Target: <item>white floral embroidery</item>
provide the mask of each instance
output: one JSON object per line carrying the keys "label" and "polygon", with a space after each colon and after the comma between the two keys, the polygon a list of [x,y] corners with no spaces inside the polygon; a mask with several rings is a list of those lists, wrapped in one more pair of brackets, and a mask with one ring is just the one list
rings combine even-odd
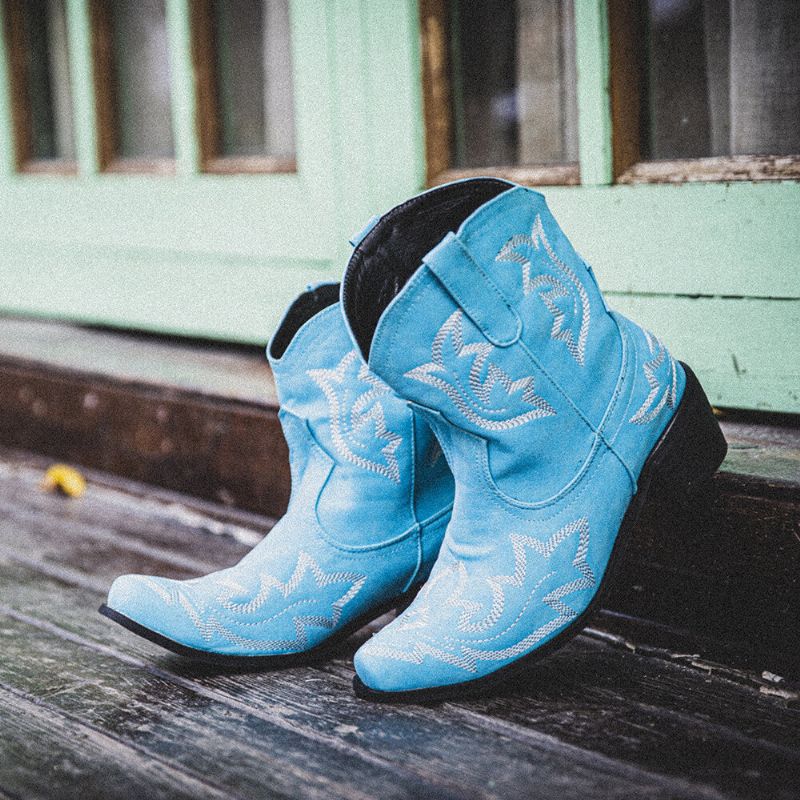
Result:
{"label": "white floral embroidery", "polygon": [[[148,578],[147,585],[169,605],[178,604],[205,641],[209,642],[217,635],[247,650],[277,652],[302,652],[310,647],[308,628],[315,627],[333,630],[338,626],[344,608],[360,591],[367,579],[365,575],[345,571],[326,573],[309,554],[300,551],[295,569],[289,580],[284,583],[268,573],[260,575],[258,593],[245,601],[235,601],[236,596],[246,595],[248,590],[229,575],[230,569],[195,580],[183,582],[167,582],[175,590],[170,592],[153,580]],[[306,613],[292,617],[295,639],[267,639],[242,636],[236,629],[261,628],[277,617],[290,613],[297,607],[305,607]],[[298,597],[291,603],[292,597],[308,574],[312,576],[317,590],[336,584],[344,584],[343,591],[333,603],[326,603],[322,613],[309,613],[309,607],[321,603],[319,593]],[[273,594],[277,594],[281,601],[275,615],[267,618],[261,616],[255,621],[242,620],[231,624],[222,620],[222,610],[229,616],[247,616],[259,611]],[[192,591],[195,586],[202,588],[202,592]]]}
{"label": "white floral embroidery", "polygon": [[[400,473],[396,452],[403,440],[402,436],[388,429],[380,397],[391,393],[391,388],[370,372],[355,349],[344,356],[335,369],[311,369],[306,372],[320,387],[328,400],[330,411],[329,417],[332,441],[337,452],[343,459],[360,467],[386,477],[396,483],[400,483]],[[342,398],[343,390],[351,387],[358,382],[369,385],[369,389],[358,396],[348,411]],[[375,461],[356,450],[367,451],[375,448],[375,440],[382,440],[387,443],[379,450],[385,462]]]}
{"label": "white floral embroidery", "polygon": [[[585,352],[590,322],[590,301],[585,287],[573,270],[557,255],[546,236],[540,215],[536,215],[531,234],[516,234],[506,242],[496,257],[497,261],[516,263],[522,266],[522,288],[525,296],[538,289],[542,290],[540,294],[541,299],[553,317],[551,337],[564,343],[572,356],[581,367],[585,364]],[[548,274],[531,275],[532,260],[520,250],[529,249],[539,251],[540,247],[544,249],[553,267],[563,280]],[[555,303],[555,298],[573,298],[573,313],[580,316],[580,324],[577,342],[572,329],[565,327],[566,315]]]}
{"label": "white floral embroidery", "polygon": [[148,576],[144,576],[139,579],[146,586],[160,597],[162,601],[169,605],[173,603],[175,598],[174,595],[161,585],[158,581],[158,579]]}
{"label": "white floral embroidery", "polygon": [[[473,622],[474,613],[481,609],[481,604],[464,599],[464,594],[469,588],[464,565],[452,566],[443,571],[442,577],[460,575],[456,588],[443,603],[424,595],[421,603],[411,606],[415,616],[406,627],[424,630],[435,615],[428,602],[436,602],[439,609],[443,605],[464,609],[456,626],[464,633],[484,632],[494,627],[502,616],[506,603],[505,587],[520,588],[525,585],[528,574],[527,550],[532,550],[548,561],[559,547],[577,534],[578,542],[572,565],[579,575],[548,592],[540,601],[554,611],[556,616],[541,625],[511,646],[493,650],[476,647],[476,640],[454,638],[447,632],[414,635],[412,648],[406,649],[391,643],[384,645],[378,640],[367,645],[369,654],[420,665],[427,655],[475,674],[480,661],[503,661],[523,655],[539,642],[577,618],[580,613],[564,602],[564,598],[577,591],[592,589],[596,586],[596,576],[587,561],[590,538],[588,521],[585,517],[564,526],[544,542],[533,537],[512,534],[509,539],[516,561],[511,575],[497,575],[485,579],[492,592],[492,605],[484,618]],[[532,588],[530,595],[553,573],[549,573]],[[511,627],[519,622],[520,614]],[[482,641],[492,641],[496,636]]]}
{"label": "white floral embroidery", "polygon": [[[630,423],[641,424],[646,424],[654,420],[666,405],[671,409],[676,405],[677,382],[677,371],[675,362],[671,355],[658,338],[644,330],[651,357],[643,366],[644,374],[650,388],[649,394],[642,405],[630,419]],[[657,377],[657,373],[666,371],[666,380],[663,386]]]}
{"label": "white floral embroidery", "polygon": [[[462,310],[456,309],[444,323],[434,338],[431,349],[431,361],[414,368],[406,373],[406,377],[434,387],[442,391],[468,420],[480,428],[491,431],[501,431],[517,427],[535,419],[556,414],[555,410],[541,397],[535,393],[533,376],[527,376],[514,380],[505,371],[489,360],[497,348],[488,342],[464,343]],[[444,346],[448,339],[452,342],[456,362],[455,369],[445,363]],[[462,387],[457,371],[463,372],[468,364],[468,391]],[[495,390],[499,386],[509,405],[497,406]],[[520,409],[520,401],[533,408]]]}

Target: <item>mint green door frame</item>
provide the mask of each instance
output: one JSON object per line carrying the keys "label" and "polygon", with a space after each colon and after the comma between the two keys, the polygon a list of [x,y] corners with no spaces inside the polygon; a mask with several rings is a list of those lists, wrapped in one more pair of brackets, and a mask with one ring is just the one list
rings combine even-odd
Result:
{"label": "mint green door frame", "polygon": [[67,0],[78,166],[78,177],[15,173],[5,53],[0,52],[0,286],[0,310],[248,342],[266,341],[285,304],[309,281],[337,278],[348,252],[347,239],[373,212],[420,188],[422,171],[417,48],[410,45],[418,31],[414,2],[292,0],[291,13],[297,137],[297,173],[275,175],[208,175],[200,173],[189,27],[189,0],[167,0],[167,22],[171,53],[173,125],[176,145],[176,176],[99,173],[88,0]]}
{"label": "mint green door frame", "polygon": [[[298,167],[296,175],[200,175],[190,45],[188,0],[167,0],[177,175],[173,177],[98,173],[88,0],[67,0],[79,170],[78,177],[18,175],[14,172],[5,57],[0,60],[0,310],[247,342],[265,342],[289,299],[309,281],[337,278],[349,251],[345,241],[368,217],[423,188],[425,171],[418,14],[416,0],[291,0]],[[718,405],[800,412],[800,185],[795,182],[617,186],[612,184],[608,17],[605,0],[575,0],[581,186],[544,189],[555,214],[596,271],[614,306],[652,328],[695,368]]]}
{"label": "mint green door frame", "polygon": [[612,185],[612,134],[609,83],[609,32],[606,0],[575,0],[581,187],[553,187],[546,190],[549,203],[578,248],[591,263],[613,307],[656,331],[700,376],[713,402],[722,406],[800,412],[800,184],[794,181]]}

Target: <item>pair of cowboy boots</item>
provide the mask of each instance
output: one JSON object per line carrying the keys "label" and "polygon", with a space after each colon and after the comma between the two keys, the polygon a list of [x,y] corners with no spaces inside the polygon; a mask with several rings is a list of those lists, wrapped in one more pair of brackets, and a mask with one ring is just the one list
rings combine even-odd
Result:
{"label": "pair of cowboy boots", "polygon": [[279,395],[282,424],[291,453],[292,493],[287,513],[264,540],[234,567],[186,582],[131,574],[115,580],[102,613],[171,650],[228,664],[277,665],[318,658],[357,628],[394,607],[405,609],[355,654],[356,694],[376,700],[432,700],[473,692],[517,675],[526,665],[576,634],[600,599],[643,505],[654,496],[677,503],[715,472],[727,447],[703,390],[689,367],[676,361],[656,337],[607,307],[592,272],[558,226],[540,193],[502,180],[471,179],[433,189],[394,208],[360,234],[341,283],[312,287],[291,305],[268,347]]}

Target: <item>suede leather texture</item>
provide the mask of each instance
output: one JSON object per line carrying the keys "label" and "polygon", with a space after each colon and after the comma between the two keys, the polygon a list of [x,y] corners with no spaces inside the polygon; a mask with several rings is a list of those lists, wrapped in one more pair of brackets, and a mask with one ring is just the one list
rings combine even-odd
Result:
{"label": "suede leather texture", "polygon": [[[368,258],[394,236],[401,220],[391,212],[369,232],[348,268],[343,284],[343,303],[347,321],[372,370],[424,415],[439,439],[456,481],[455,505],[438,560],[426,585],[408,610],[363,645],[354,658],[359,677],[372,690],[398,692],[457,684],[483,677],[535,651],[556,636],[588,607],[600,584],[644,462],[674,414],[684,389],[685,373],[656,337],[608,309],[592,272],[567,239],[540,193],[511,184],[456,225],[439,230],[439,243],[420,256],[413,269],[406,263],[391,277],[396,290],[387,300],[384,279],[374,327],[375,307],[363,318],[349,289],[356,286],[362,298],[370,296],[372,282],[381,282],[380,269]],[[468,181],[432,192],[458,193]]]}
{"label": "suede leather texture", "polygon": [[453,502],[453,479],[430,428],[386,384],[370,373],[348,336],[337,300],[339,287],[325,284],[301,295],[290,308],[268,347],[281,405],[280,417],[291,457],[292,490],[288,510],[269,534],[235,566],[198,578],[182,581],[143,575],[122,575],[112,585],[106,605],[145,627],[179,644],[218,655],[265,656],[301,653],[319,645],[350,622],[372,612],[426,578],[437,555]]}

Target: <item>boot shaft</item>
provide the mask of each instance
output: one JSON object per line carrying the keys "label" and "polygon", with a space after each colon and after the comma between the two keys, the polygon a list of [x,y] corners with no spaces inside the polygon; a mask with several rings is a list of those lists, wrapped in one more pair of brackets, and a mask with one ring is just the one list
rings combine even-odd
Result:
{"label": "boot shaft", "polygon": [[460,449],[451,458],[459,484],[476,482],[475,458],[482,464],[486,478],[500,495],[521,503],[542,502],[564,490],[601,447],[610,448],[625,466],[633,488],[641,466],[643,438],[656,441],[680,398],[683,386],[683,371],[656,338],[608,309],[590,268],[573,248],[549,210],[541,194],[503,181],[484,179],[461,182],[433,190],[389,212],[360,243],[345,274],[343,294],[344,311],[353,334],[371,368],[401,394],[427,410],[446,450]]}
{"label": "boot shaft", "polygon": [[407,529],[448,503],[447,493],[452,497],[452,478],[443,459],[434,458],[437,448],[431,431],[390,387],[369,370],[349,336],[341,314],[338,284],[323,284],[305,292],[290,306],[269,344],[268,353],[281,406],[280,417],[291,455],[292,487],[290,506],[314,511],[323,529],[337,532],[337,542],[346,546],[378,545],[386,538],[387,516],[393,520],[392,530]]}

